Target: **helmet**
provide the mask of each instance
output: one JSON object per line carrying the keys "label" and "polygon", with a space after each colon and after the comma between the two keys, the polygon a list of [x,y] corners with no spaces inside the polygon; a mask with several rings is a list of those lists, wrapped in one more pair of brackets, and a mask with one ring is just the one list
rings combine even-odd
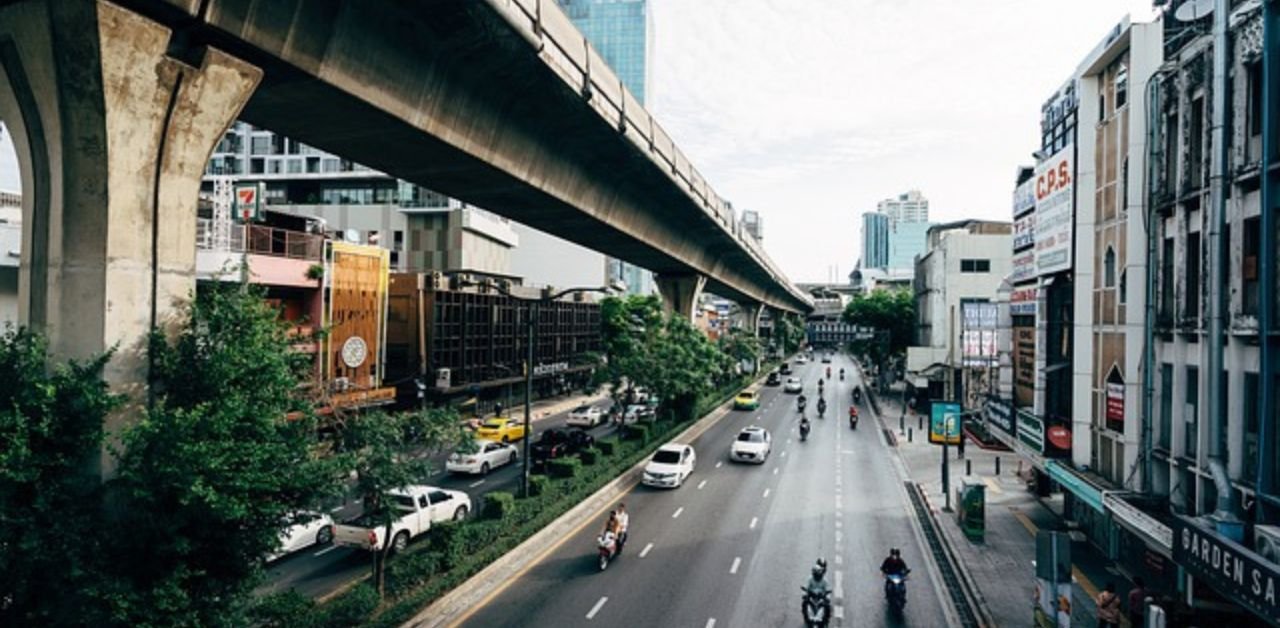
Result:
{"label": "helmet", "polygon": [[819,557],[816,561],[815,568],[821,569],[824,573],[827,568],[827,563],[824,558]]}
{"label": "helmet", "polygon": [[891,556],[898,557],[900,557],[900,550],[897,548],[892,548],[890,554],[891,552]]}
{"label": "helmet", "polygon": [[826,571],[815,564],[811,571],[814,579],[821,579]]}

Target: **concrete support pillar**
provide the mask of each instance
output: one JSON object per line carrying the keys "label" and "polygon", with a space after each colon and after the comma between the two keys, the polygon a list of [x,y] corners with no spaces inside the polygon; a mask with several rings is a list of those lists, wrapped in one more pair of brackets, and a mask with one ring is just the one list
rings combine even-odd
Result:
{"label": "concrete support pillar", "polygon": [[666,312],[681,315],[692,323],[695,318],[697,303],[706,282],[706,277],[701,275],[689,274],[685,275],[659,275],[654,278]]}
{"label": "concrete support pillar", "polygon": [[760,326],[760,322],[761,316],[764,310],[764,304],[756,302],[739,303],[743,313],[744,329],[752,334],[758,334]]}
{"label": "concrete support pillar", "polygon": [[[20,322],[46,333],[56,359],[81,358],[113,349],[117,351],[104,372],[109,384],[132,401],[105,426],[109,433],[136,415],[146,399],[148,372],[145,345],[151,327],[172,325],[176,308],[195,291],[195,220],[200,180],[211,152],[259,83],[262,71],[215,49],[184,49],[167,28],[112,3],[99,0],[22,0],[0,7],[0,116],[13,136],[22,173],[24,235],[19,280]],[[114,466],[105,452],[99,470],[109,475]]]}

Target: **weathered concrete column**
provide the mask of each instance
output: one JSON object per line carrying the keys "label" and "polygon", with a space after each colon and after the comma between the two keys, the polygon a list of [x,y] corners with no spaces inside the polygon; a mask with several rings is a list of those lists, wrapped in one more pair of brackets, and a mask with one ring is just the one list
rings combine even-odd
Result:
{"label": "weathered concrete column", "polygon": [[[126,393],[133,402],[109,421],[108,433],[135,416],[146,397],[148,373],[145,345],[150,328],[173,323],[175,308],[194,291],[195,219],[200,180],[210,154],[261,79],[261,70],[213,49],[184,50],[172,43],[170,30],[126,9],[102,0],[26,0],[0,7],[0,115],[13,135],[22,172],[24,234],[19,282],[20,321],[47,334],[55,358],[82,358],[115,348],[116,352],[104,375],[115,391]],[[99,470],[108,475],[114,466],[104,451]],[[186,61],[169,56],[172,49]]]}
{"label": "weathered concrete column", "polygon": [[695,317],[698,299],[706,283],[706,277],[701,275],[687,274],[685,275],[663,275],[655,276],[655,282],[662,300],[665,312],[678,314],[693,322]]}
{"label": "weathered concrete column", "polygon": [[761,316],[764,310],[764,304],[757,302],[739,303],[742,310],[745,330],[754,334],[758,334],[760,325]]}

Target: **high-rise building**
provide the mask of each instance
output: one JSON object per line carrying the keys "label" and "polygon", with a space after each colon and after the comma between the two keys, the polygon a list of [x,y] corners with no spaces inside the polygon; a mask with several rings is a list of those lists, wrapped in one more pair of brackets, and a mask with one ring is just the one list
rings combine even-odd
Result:
{"label": "high-rise building", "polygon": [[928,222],[928,201],[919,190],[911,190],[894,198],[881,200],[877,204],[877,211],[886,215],[892,220],[902,222]]}
{"label": "high-rise building", "polygon": [[889,263],[889,217],[883,213],[875,212],[867,212],[862,214],[861,262],[860,266],[867,269],[876,268],[886,268]]}
{"label": "high-rise building", "polygon": [[913,268],[917,256],[926,253],[929,224],[929,201],[919,190],[911,190],[896,197],[882,200],[877,203],[877,213],[884,215],[888,220],[886,231],[887,250],[885,262],[878,267],[902,269]]}
{"label": "high-rise building", "polygon": [[[559,5],[633,95],[642,105],[646,104],[651,75],[649,59],[652,49],[652,15],[647,0],[557,0]],[[652,274],[648,271],[615,258],[607,258],[605,265],[608,283],[623,282],[631,294],[650,294],[654,289]],[[539,256],[562,257],[572,250],[558,245],[554,250],[540,248],[535,252]],[[574,258],[586,263],[579,250]],[[543,241],[530,239],[530,243]]]}

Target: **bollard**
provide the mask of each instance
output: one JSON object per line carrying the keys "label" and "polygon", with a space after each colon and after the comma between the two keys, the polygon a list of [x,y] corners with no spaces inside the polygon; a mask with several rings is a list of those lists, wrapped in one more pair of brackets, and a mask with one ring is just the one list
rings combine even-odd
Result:
{"label": "bollard", "polygon": [[914,430],[912,428],[908,428],[907,432],[908,438],[908,443],[913,442],[913,434]]}
{"label": "bollard", "polygon": [[966,476],[972,475],[972,460],[970,459],[966,459]]}
{"label": "bollard", "polygon": [[999,476],[1001,472],[1001,458],[997,456],[995,459],[995,475]]}

